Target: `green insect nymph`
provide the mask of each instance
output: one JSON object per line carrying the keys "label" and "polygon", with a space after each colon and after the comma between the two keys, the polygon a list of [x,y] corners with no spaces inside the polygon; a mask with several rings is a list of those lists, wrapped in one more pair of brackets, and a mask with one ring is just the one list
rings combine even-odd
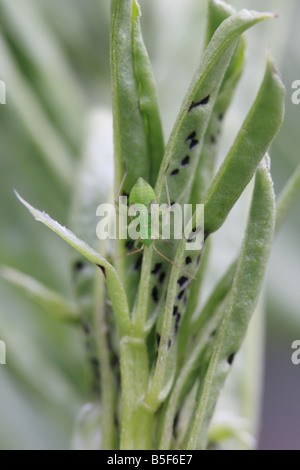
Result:
{"label": "green insect nymph", "polygon": [[140,228],[140,239],[142,244],[148,246],[152,244],[154,240],[151,237],[151,204],[156,204],[156,198],[155,193],[152,187],[140,176],[135,184],[132,189],[129,196],[129,204],[130,206],[134,205],[137,212],[139,212],[142,222]]}
{"label": "green insect nymph", "polygon": [[[139,177],[137,181],[130,191],[129,198],[129,206],[134,208],[137,213],[139,213],[140,225],[139,239],[135,243],[136,249],[139,241],[142,243],[142,247],[135,250],[125,255],[128,256],[141,252],[145,246],[149,246],[151,245],[155,252],[165,260],[176,267],[190,278],[194,279],[196,278],[187,272],[181,267],[177,265],[158,250],[155,245],[154,241],[158,238],[165,240],[158,232],[152,237],[151,210],[151,205],[157,204],[156,196],[154,191],[150,184],[145,181],[142,177]],[[169,210],[171,209],[170,197],[166,178],[166,174],[164,174]],[[120,193],[126,177],[127,170],[121,182],[115,201]]]}

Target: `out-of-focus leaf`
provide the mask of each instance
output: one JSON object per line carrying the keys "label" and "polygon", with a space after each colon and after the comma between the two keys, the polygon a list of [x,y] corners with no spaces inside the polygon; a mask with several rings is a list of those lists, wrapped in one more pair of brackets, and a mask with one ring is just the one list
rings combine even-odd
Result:
{"label": "out-of-focus leaf", "polygon": [[279,74],[269,58],[267,65],[265,76],[256,100],[249,113],[235,141],[205,196],[205,230],[206,236],[214,232],[223,224],[228,214],[253,176],[259,163],[266,153],[272,141],[276,135],[282,124],[284,115],[284,103],[285,89]]}
{"label": "out-of-focus leaf", "polygon": [[268,169],[269,162],[265,159],[257,171],[253,196],[247,228],[233,284],[225,310],[223,320],[214,339],[206,373],[203,375],[199,390],[197,409],[190,426],[186,441],[186,449],[204,449],[207,441],[207,428],[212,416],[216,402],[232,364],[236,353],[240,348],[246,334],[249,322],[255,309],[261,289],[274,235],[275,223],[275,198],[272,180]]}
{"label": "out-of-focus leaf", "polygon": [[[86,101],[72,69],[68,63],[68,59],[53,32],[49,27],[48,23],[44,21],[39,8],[30,0],[25,3],[19,0],[13,2],[2,0],[0,4],[0,23],[3,35],[6,39],[11,54],[14,58],[18,71],[33,89],[36,96],[51,120],[52,124],[55,128],[57,133],[70,144],[71,149],[77,149],[81,132],[78,116],[84,112]],[[26,8],[26,14],[23,13]]]}
{"label": "out-of-focus leaf", "polygon": [[66,190],[72,188],[73,176],[73,163],[74,159],[68,147],[59,135],[37,99],[31,86],[27,83],[19,72],[15,62],[8,49],[3,37],[0,36],[0,65],[3,71],[2,78],[9,86],[7,93],[7,100],[11,100],[21,119],[23,124],[31,138],[40,150],[39,156],[43,159],[47,166]]}
{"label": "out-of-focus leaf", "polygon": [[156,195],[160,202],[167,201],[166,192],[164,188],[164,175],[167,170],[169,189],[172,201],[179,202],[183,204],[189,201],[196,170],[203,144],[203,139],[225,74],[241,34],[258,22],[273,17],[269,14],[262,14],[252,11],[243,10],[233,15],[224,21],[217,30],[206,49],[200,66],[190,86],[170,136],[160,170],[155,189]]}
{"label": "out-of-focus leaf", "polygon": [[67,320],[73,322],[77,322],[79,318],[79,313],[76,305],[70,302],[60,295],[45,286],[35,279],[16,270],[6,266],[0,266],[0,276],[7,281],[18,287],[27,295],[33,299],[36,303],[40,305],[52,315],[56,316],[58,319]]}
{"label": "out-of-focus leaf", "polygon": [[86,403],[80,411],[76,419],[73,434],[72,442],[72,446],[73,450],[101,450],[101,429],[99,425],[101,417],[101,411],[100,406],[92,403]]}

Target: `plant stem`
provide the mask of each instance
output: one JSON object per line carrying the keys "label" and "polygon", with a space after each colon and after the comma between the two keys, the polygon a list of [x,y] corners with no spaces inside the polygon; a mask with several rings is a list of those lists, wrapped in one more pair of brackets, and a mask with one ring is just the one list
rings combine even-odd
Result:
{"label": "plant stem", "polygon": [[139,450],[144,449],[148,450],[152,448],[152,432],[154,412],[151,408],[146,406],[144,402],[144,398],[148,389],[149,377],[148,354],[145,339],[145,335],[144,330],[147,317],[149,292],[149,281],[151,273],[152,247],[145,246],[141,276],[135,312],[133,316],[133,325],[131,336],[125,336],[121,341],[121,347],[120,351],[121,359],[122,390],[123,396],[123,416],[121,436],[121,449]]}
{"label": "plant stem", "polygon": [[143,401],[148,385],[149,377],[148,358],[145,340],[131,337],[124,337],[121,341],[120,353],[121,357],[122,390],[123,402],[123,415],[121,435],[121,450],[148,450],[152,449],[152,432],[154,411],[145,406]]}

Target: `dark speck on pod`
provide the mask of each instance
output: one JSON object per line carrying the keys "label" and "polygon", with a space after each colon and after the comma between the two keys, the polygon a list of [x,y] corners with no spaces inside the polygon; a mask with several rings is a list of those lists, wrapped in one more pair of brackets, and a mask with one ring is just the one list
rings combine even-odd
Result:
{"label": "dark speck on pod", "polygon": [[191,150],[195,148],[199,143],[199,141],[195,139],[194,138],[191,142],[190,147],[189,146],[190,150]]}
{"label": "dark speck on pod", "polygon": [[228,358],[227,361],[229,365],[232,365],[233,362],[235,357],[235,354],[231,354]]}
{"label": "dark speck on pod", "polygon": [[190,161],[190,157],[188,156],[186,156],[181,162],[181,164],[183,167],[188,166]]}
{"label": "dark speck on pod", "polygon": [[177,436],[177,429],[179,418],[179,413],[178,411],[174,419],[173,426],[173,436],[176,440]]}
{"label": "dark speck on pod", "polygon": [[203,99],[200,101],[196,102],[192,102],[192,103],[189,108],[189,112],[190,111],[194,108],[208,104],[210,97],[210,95],[207,96]]}
{"label": "dark speck on pod", "polygon": [[169,174],[172,176],[177,176],[179,173],[179,169],[175,169]]}
{"label": "dark speck on pod", "polygon": [[186,139],[185,141],[188,142],[188,141],[192,141],[196,136],[196,131],[193,131]]}
{"label": "dark speck on pod", "polygon": [[97,265],[101,270],[105,278],[106,278],[106,271],[105,267],[101,266],[102,265]]}
{"label": "dark speck on pod", "polygon": [[143,256],[141,254],[138,258],[134,267],[135,270],[139,271],[141,269]]}
{"label": "dark speck on pod", "polygon": [[188,278],[185,276],[183,276],[179,278],[178,281],[177,281],[180,286],[181,287],[182,287],[188,282]]}
{"label": "dark speck on pod", "polygon": [[156,303],[159,301],[158,294],[158,290],[156,286],[154,286],[152,290],[152,295],[151,293],[153,301]]}
{"label": "dark speck on pod", "polygon": [[180,301],[183,297],[185,292],[184,288],[178,295],[177,299]]}
{"label": "dark speck on pod", "polygon": [[152,271],[150,272],[154,275],[157,275],[160,271],[162,267],[162,263],[156,263]]}
{"label": "dark speck on pod", "polygon": [[176,317],[175,325],[174,330],[174,334],[176,338],[177,335],[179,326],[181,318],[181,314],[179,312]]}
{"label": "dark speck on pod", "polygon": [[132,240],[127,240],[129,241],[126,241],[125,246],[128,251],[131,251],[134,247],[134,242],[130,241]]}

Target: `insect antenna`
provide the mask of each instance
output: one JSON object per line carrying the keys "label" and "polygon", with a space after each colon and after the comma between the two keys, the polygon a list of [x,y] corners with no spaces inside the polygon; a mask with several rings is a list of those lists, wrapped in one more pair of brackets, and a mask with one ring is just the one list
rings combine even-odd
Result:
{"label": "insect antenna", "polygon": [[166,189],[167,199],[169,207],[169,208],[171,207],[171,203],[169,190],[167,180],[167,176],[166,174],[169,166],[168,166],[165,171],[164,174],[164,180]]}
{"label": "insect antenna", "polygon": [[129,253],[126,253],[126,254],[115,257],[115,259],[119,259],[131,256],[136,254],[142,251],[143,251],[144,247],[144,244],[142,247]]}
{"label": "insect antenna", "polygon": [[122,189],[125,181],[128,174],[128,170],[126,169],[120,184],[116,195],[114,200],[115,204],[118,204],[118,200]]}

